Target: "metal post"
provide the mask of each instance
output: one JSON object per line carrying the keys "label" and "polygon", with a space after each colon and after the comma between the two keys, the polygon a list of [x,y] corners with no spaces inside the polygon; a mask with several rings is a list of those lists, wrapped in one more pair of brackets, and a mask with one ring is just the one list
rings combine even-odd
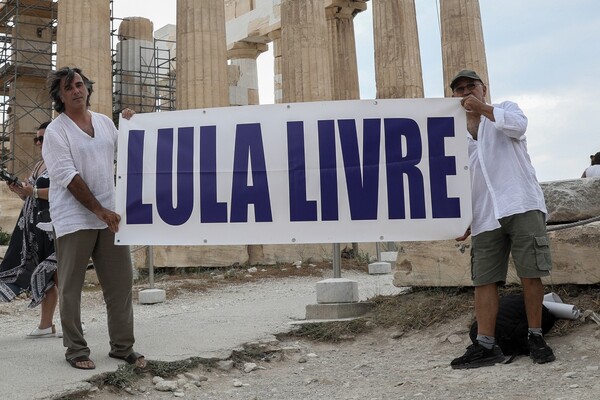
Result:
{"label": "metal post", "polygon": [[381,261],[381,246],[379,242],[376,242],[376,251],[377,261]]}
{"label": "metal post", "polygon": [[340,244],[338,243],[334,243],[333,246],[333,277],[336,278],[341,278],[341,255]]}
{"label": "metal post", "polygon": [[147,246],[146,249],[146,266],[148,270],[149,278],[149,287],[150,289],[154,289],[154,265],[153,254],[153,250],[152,246]]}

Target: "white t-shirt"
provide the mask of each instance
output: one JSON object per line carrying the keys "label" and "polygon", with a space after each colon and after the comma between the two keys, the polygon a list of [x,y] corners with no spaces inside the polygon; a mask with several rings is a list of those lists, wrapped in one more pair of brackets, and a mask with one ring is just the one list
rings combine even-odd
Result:
{"label": "white t-shirt", "polygon": [[596,165],[589,166],[585,171],[585,177],[600,177],[600,164],[596,164]]}
{"label": "white t-shirt", "polygon": [[50,123],[46,130],[42,150],[43,157],[50,177],[49,201],[52,220],[57,237],[85,229],[103,229],[108,226],[84,206],[71,194],[67,187],[78,173],[103,207],[115,211],[115,201],[114,164],[118,133],[113,121],[104,115],[90,111],[94,130],[94,137],[91,137],[80,129],[66,114],[62,113]]}
{"label": "white t-shirt", "polygon": [[471,228],[473,235],[500,228],[499,219],[533,210],[539,210],[547,214],[543,192],[537,180],[527,149],[525,133],[527,125],[527,118],[516,103],[507,101],[500,104],[494,104],[494,122],[482,116],[478,131],[478,140],[474,140],[472,136],[468,135],[472,188],[473,220]]}

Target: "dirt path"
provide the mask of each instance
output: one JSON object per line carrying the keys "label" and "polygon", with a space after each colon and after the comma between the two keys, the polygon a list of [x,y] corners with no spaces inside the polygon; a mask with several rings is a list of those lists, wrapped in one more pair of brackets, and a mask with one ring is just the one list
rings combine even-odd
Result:
{"label": "dirt path", "polygon": [[[468,317],[418,333],[413,333],[394,340],[394,332],[381,330],[338,344],[330,344],[302,341],[282,341],[276,347],[283,350],[276,360],[255,362],[259,368],[247,373],[237,368],[227,372],[217,369],[196,368],[190,372],[207,378],[199,388],[184,390],[183,397],[190,399],[287,399],[291,400],[324,399],[565,399],[597,399],[600,392],[600,331],[594,323],[588,323],[565,337],[549,336],[548,341],[555,350],[557,357],[555,362],[543,365],[535,365],[526,357],[519,357],[510,364],[472,370],[451,370],[448,361],[462,353],[466,342],[452,344],[446,339],[451,333],[467,338]],[[173,399],[174,393],[162,393],[155,390],[150,377],[145,377],[130,388],[129,393],[143,399]],[[119,399],[124,393],[112,393],[106,389],[92,394],[93,398],[100,400]]]}
{"label": "dirt path", "polygon": [[[201,365],[189,371],[188,376],[180,376],[177,391],[157,392],[152,375],[146,374],[125,389],[116,391],[113,387],[98,388],[88,385],[84,394],[67,398],[107,400],[130,398],[163,400],[178,397],[193,399],[287,400],[342,399],[372,400],[395,399],[597,399],[600,392],[600,328],[594,322],[587,322],[563,337],[550,333],[546,340],[554,348],[557,360],[551,364],[535,365],[526,357],[520,357],[510,364],[472,370],[452,370],[449,366],[450,360],[462,354],[467,345],[470,315],[464,315],[454,321],[432,326],[426,330],[398,335],[397,331],[378,329],[335,344],[283,338],[278,340],[271,336],[252,345],[261,350],[262,357],[246,360],[256,365],[239,362],[232,369],[226,360],[222,365],[209,368]],[[304,286],[309,293],[314,289],[314,278],[296,277],[255,281],[228,288],[195,293],[187,280],[184,289],[172,291],[175,296],[161,309],[137,309],[136,319],[160,318],[167,308],[185,309],[187,314],[202,301],[216,309],[232,302],[249,306],[257,299],[257,293],[294,293]],[[25,309],[22,303],[14,302],[3,306],[0,318],[4,329],[23,331],[37,320],[37,310]],[[84,306],[91,330],[102,328],[103,306],[98,291],[84,292]],[[67,374],[77,377],[57,355],[58,367],[64,367]],[[377,282],[373,294],[380,294],[387,286]],[[173,328],[173,337],[178,335],[177,329]],[[205,340],[199,334],[197,340]],[[17,338],[14,343],[23,343]]]}

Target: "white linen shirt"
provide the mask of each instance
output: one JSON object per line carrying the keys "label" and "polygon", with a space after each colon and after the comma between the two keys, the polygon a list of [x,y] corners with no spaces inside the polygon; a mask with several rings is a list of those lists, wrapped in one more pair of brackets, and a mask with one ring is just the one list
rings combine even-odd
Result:
{"label": "white linen shirt", "polygon": [[107,116],[90,111],[94,130],[94,137],[90,136],[79,128],[66,114],[62,113],[50,123],[45,132],[42,153],[50,178],[49,201],[52,221],[57,237],[85,229],[105,229],[107,225],[78,201],[70,192],[67,187],[78,173],[103,207],[115,211],[114,160],[118,134],[114,123]]}
{"label": "white linen shirt", "polygon": [[539,210],[547,214],[543,192],[537,180],[527,149],[525,133],[527,126],[527,118],[516,103],[507,101],[493,106],[494,122],[482,116],[478,131],[477,140],[468,134],[471,175],[473,219],[471,229],[472,235],[500,228],[499,219],[509,216],[533,210]]}

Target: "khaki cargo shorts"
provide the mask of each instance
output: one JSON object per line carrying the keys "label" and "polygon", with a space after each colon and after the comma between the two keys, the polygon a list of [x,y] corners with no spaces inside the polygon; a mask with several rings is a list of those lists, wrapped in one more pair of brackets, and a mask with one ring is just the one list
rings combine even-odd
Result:
{"label": "khaki cargo shorts", "polygon": [[545,216],[543,212],[536,210],[506,217],[499,220],[501,227],[495,230],[482,233],[472,237],[471,258],[471,268],[473,284],[479,286],[494,283],[505,284],[507,275],[509,259],[511,252],[517,275],[521,278],[540,278],[549,275],[552,267],[551,256],[545,221]]}

